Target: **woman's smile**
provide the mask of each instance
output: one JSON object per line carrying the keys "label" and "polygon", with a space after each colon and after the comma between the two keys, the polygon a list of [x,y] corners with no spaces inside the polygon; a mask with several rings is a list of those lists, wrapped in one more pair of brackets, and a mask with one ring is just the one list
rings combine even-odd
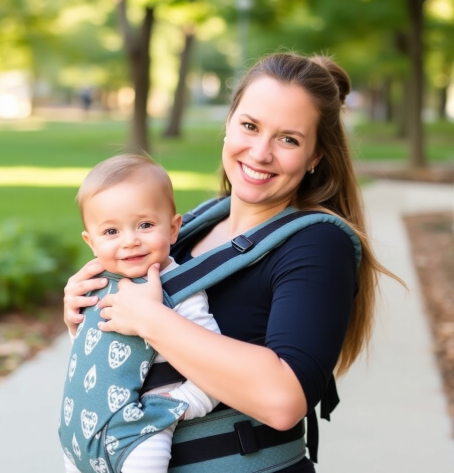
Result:
{"label": "woman's smile", "polygon": [[262,171],[256,170],[241,162],[239,162],[242,171],[247,178],[249,178],[248,182],[257,183],[263,183],[264,181],[268,181],[277,174]]}

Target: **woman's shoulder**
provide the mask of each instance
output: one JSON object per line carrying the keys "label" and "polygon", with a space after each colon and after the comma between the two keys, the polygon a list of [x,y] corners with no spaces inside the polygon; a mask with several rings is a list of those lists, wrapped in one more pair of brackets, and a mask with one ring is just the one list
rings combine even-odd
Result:
{"label": "woman's shoulder", "polygon": [[345,266],[345,264],[356,265],[356,259],[355,248],[352,240],[349,235],[341,228],[335,224],[328,222],[318,222],[299,230],[292,235],[270,253],[268,260],[268,264],[272,270],[287,271],[292,268],[322,267],[328,267]]}
{"label": "woman's shoulder", "polygon": [[281,246],[282,250],[286,249],[311,247],[312,248],[319,247],[325,247],[341,249],[350,250],[354,253],[354,245],[350,234],[338,225],[330,221],[326,222],[320,221],[307,226],[297,231],[292,235],[287,238]]}

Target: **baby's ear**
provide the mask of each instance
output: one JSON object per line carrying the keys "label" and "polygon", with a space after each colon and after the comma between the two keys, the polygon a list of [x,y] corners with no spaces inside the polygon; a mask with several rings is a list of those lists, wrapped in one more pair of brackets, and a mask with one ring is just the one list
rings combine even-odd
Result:
{"label": "baby's ear", "polygon": [[89,234],[87,231],[83,231],[81,234],[82,237],[85,242],[92,250],[95,257],[97,257],[95,249],[93,245]]}
{"label": "baby's ear", "polygon": [[176,242],[181,226],[182,222],[182,218],[180,214],[176,214],[173,218],[171,222],[170,243],[173,244]]}

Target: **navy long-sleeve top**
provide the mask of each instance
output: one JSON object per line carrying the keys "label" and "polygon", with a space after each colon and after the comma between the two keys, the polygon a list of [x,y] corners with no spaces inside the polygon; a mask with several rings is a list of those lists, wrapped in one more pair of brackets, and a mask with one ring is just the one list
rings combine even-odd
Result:
{"label": "navy long-sleeve top", "polygon": [[[242,341],[250,341],[265,336],[265,346],[271,349],[292,368],[301,385],[306,397],[309,413],[319,403],[335,368],[345,335],[351,313],[356,284],[356,265],[354,248],[351,239],[342,229],[331,223],[317,223],[299,231],[255,264],[245,268],[206,290],[210,308],[223,334]],[[180,264],[191,259],[191,251],[196,242],[205,235],[200,234],[178,251],[176,258]],[[303,462],[281,471],[292,472],[314,471],[305,469]]]}
{"label": "navy long-sleeve top", "polygon": [[[337,362],[348,324],[355,292],[356,268],[354,248],[351,240],[345,232],[332,223],[318,223],[299,231],[257,263],[236,273],[207,290],[210,309],[224,335],[243,341],[249,341],[266,336],[265,345],[289,364],[300,382],[306,397],[310,412],[320,400]],[[179,252],[177,260],[180,264],[190,259],[195,241],[188,243],[183,252]]]}

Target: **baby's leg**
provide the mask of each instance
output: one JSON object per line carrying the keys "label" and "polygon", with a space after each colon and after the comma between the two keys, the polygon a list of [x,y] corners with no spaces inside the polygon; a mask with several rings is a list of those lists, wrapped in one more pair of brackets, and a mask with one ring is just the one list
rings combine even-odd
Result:
{"label": "baby's leg", "polygon": [[68,457],[64,454],[64,458],[65,472],[68,473],[80,473],[80,472],[76,466],[70,461]]}
{"label": "baby's leg", "polygon": [[152,436],[138,445],[127,457],[121,470],[122,473],[167,473],[168,469],[168,465],[171,457],[171,449],[173,433],[177,424],[176,423]]}

